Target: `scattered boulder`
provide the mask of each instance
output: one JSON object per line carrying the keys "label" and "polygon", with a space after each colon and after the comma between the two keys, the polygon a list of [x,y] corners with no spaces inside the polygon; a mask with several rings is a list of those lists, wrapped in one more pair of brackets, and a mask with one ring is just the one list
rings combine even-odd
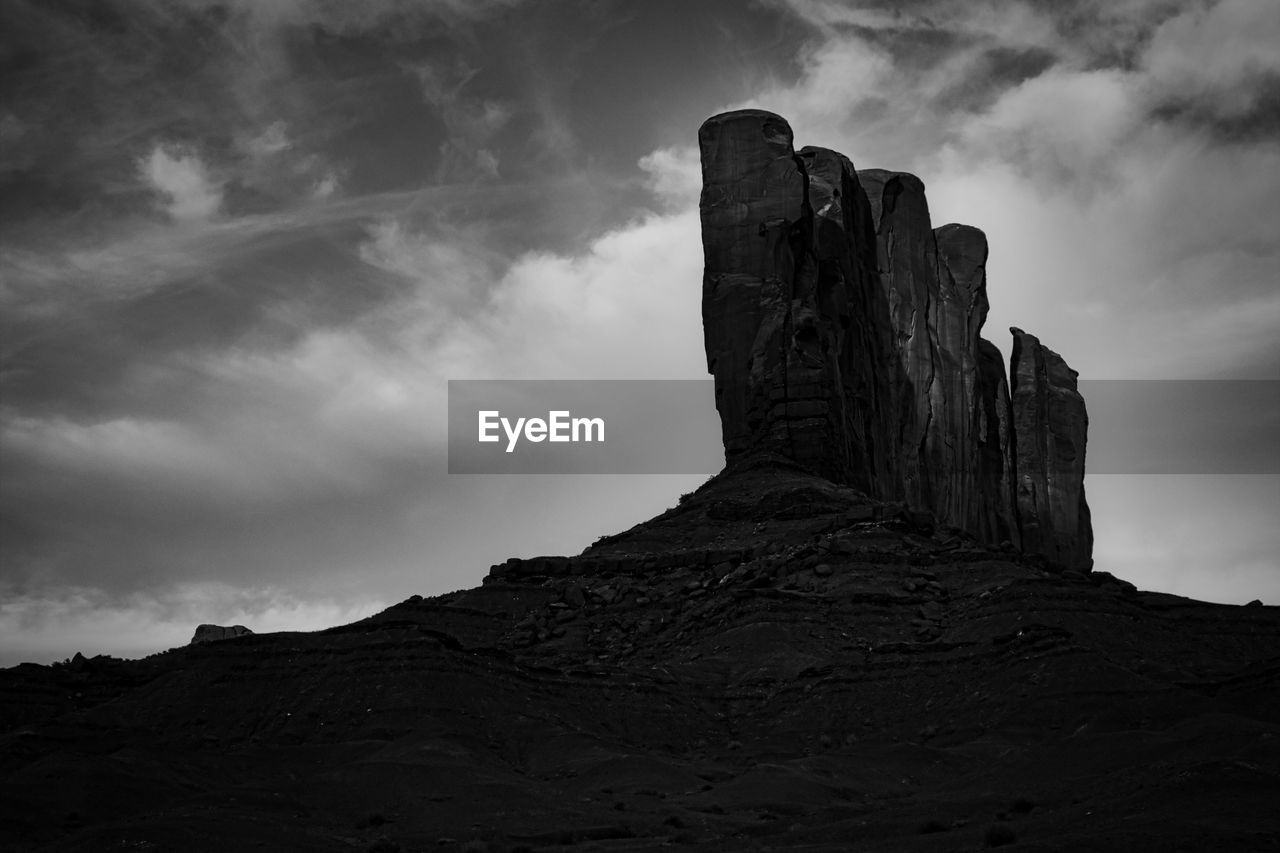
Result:
{"label": "scattered boulder", "polygon": [[564,593],[564,602],[572,608],[576,609],[584,607],[586,603],[586,598],[584,590],[580,585],[575,583],[568,586]]}

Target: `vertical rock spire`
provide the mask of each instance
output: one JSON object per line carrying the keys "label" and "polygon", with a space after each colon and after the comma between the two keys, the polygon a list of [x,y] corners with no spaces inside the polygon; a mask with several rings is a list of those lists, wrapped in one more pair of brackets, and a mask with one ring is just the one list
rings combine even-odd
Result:
{"label": "vertical rock spire", "polygon": [[869,168],[859,174],[869,196],[877,228],[875,254],[879,280],[887,306],[892,356],[900,367],[895,424],[903,492],[907,502],[915,507],[934,509],[931,472],[922,456],[931,422],[930,395],[937,363],[937,340],[928,327],[937,291],[937,252],[923,183],[913,175]]}
{"label": "vertical rock spire", "polygon": [[894,457],[881,413],[889,409],[883,352],[875,339],[885,324],[872,313],[884,310],[872,283],[873,256],[858,235],[870,232],[870,210],[851,163],[844,156],[820,148],[794,152],[790,127],[779,116],[761,110],[744,110],[717,116],[704,123],[699,133],[704,183],[700,206],[706,264],[703,283],[703,318],[709,371],[714,377],[727,462],[760,450],[780,453],[831,479],[848,483],[880,496],[896,480],[888,464]]}
{"label": "vertical rock spire", "polygon": [[781,117],[763,110],[743,110],[712,117],[698,131],[704,181],[700,205],[705,259],[702,303],[708,370],[714,376],[727,464],[758,453],[778,453],[829,479],[854,486],[874,497],[899,499],[991,545],[1008,541],[1063,567],[1088,568],[1091,538],[1083,488],[1084,409],[1070,367],[1031,337],[1015,331],[1014,381],[1011,391],[998,349],[979,335],[988,311],[985,234],[973,227],[951,224],[933,230],[923,183],[911,174],[878,170],[857,171],[846,156],[825,148],[794,149],[791,127]]}
{"label": "vertical rock spire", "polygon": [[970,530],[982,541],[997,544],[1007,542],[1021,549],[1021,537],[1014,498],[1013,449],[1013,425],[1009,390],[1002,354],[994,344],[983,338],[978,338],[978,407],[975,412],[977,451],[977,479],[979,492],[984,498],[983,506],[965,529]]}
{"label": "vertical rock spire", "polygon": [[1023,549],[1046,556],[1051,563],[1086,572],[1092,568],[1092,537],[1091,518],[1084,491],[1085,456],[1088,420],[1084,400],[1077,390],[1077,375],[1057,353],[1043,346],[1036,337],[1015,327],[1010,330],[1014,338],[1011,365],[1011,394],[1014,454],[1015,498]]}
{"label": "vertical rock spire", "polygon": [[727,461],[756,448],[785,449],[785,442],[779,445],[775,420],[771,415],[773,400],[786,400],[787,335],[798,264],[796,231],[805,214],[806,188],[793,151],[791,127],[780,117],[760,110],[742,110],[710,118],[699,130],[703,183],[700,205],[705,263],[702,300],[708,369],[715,379],[716,404],[720,415]]}

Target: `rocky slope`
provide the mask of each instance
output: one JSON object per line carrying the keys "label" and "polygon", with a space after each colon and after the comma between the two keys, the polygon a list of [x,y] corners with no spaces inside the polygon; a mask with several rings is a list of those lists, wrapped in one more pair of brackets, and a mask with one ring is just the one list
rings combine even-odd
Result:
{"label": "rocky slope", "polygon": [[720,475],[660,517],[597,543],[579,556],[508,560],[476,588],[430,599],[413,598],[359,623],[312,634],[254,634],[174,650],[142,661],[92,660],[0,671],[3,711],[0,850],[303,850],[966,850],[1006,844],[1025,850],[1271,850],[1280,831],[1273,807],[1280,788],[1280,615],[1275,608],[1214,605],[1138,590],[1108,575],[1049,572],[1043,561],[930,527],[922,515],[767,458]]}

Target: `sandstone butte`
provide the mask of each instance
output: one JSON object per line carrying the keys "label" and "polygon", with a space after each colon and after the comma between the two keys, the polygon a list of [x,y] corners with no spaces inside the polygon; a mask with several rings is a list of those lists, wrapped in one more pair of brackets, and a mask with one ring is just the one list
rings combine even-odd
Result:
{"label": "sandstone butte", "polygon": [[0,669],[0,850],[609,851],[673,850],[948,851],[1002,848],[1042,851],[1275,851],[1280,814],[1280,613],[1274,606],[1213,604],[1145,590],[1090,566],[1090,523],[1082,486],[1087,418],[1069,366],[1033,336],[1014,329],[1011,368],[980,334],[986,312],[984,236],[963,224],[932,228],[922,182],[906,173],[861,170],[832,150],[793,147],[788,124],[769,112],[718,115],[703,125],[704,329],[725,441],[726,469],[659,516],[597,541],[578,555],[514,558],[492,567],[480,586],[430,598],[415,596],[358,622],[314,633],[249,633],[213,626],[196,634],[210,639],[134,661],[96,656]]}
{"label": "sandstone butte", "polygon": [[824,148],[794,149],[791,127],[779,116],[757,109],[713,116],[698,132],[704,184],[700,204],[704,250],[703,319],[709,372],[714,376],[727,463],[757,452],[775,452],[836,483],[852,485],[874,499],[896,500],[988,545],[1006,544],[1062,569],[1088,571],[1092,566],[1092,534],[1083,481],[1088,420],[1073,369],[1034,337],[1014,328],[1012,394],[996,347],[980,335],[988,310],[985,267],[989,249],[982,231],[955,223],[933,229],[923,183],[913,175],[879,170],[857,171],[846,156]]}

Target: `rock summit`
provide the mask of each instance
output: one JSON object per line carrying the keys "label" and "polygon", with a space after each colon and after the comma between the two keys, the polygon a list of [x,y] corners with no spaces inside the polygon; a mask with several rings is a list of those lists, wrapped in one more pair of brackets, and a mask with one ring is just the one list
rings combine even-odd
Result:
{"label": "rock summit", "polygon": [[1006,543],[1059,569],[1087,571],[1092,567],[1092,534],[1083,483],[1088,418],[1073,369],[1032,335],[1013,329],[1012,391],[998,348],[980,335],[987,314],[986,237],[978,228],[954,223],[933,228],[923,182],[911,174],[874,169],[858,171],[846,156],[826,148],[794,148],[791,127],[777,114],[751,109],[713,116],[699,130],[703,183],[700,205],[705,262],[702,305],[708,371],[713,375],[727,465],[760,454],[778,454],[836,483],[849,485],[876,499],[898,501],[988,545]]}

